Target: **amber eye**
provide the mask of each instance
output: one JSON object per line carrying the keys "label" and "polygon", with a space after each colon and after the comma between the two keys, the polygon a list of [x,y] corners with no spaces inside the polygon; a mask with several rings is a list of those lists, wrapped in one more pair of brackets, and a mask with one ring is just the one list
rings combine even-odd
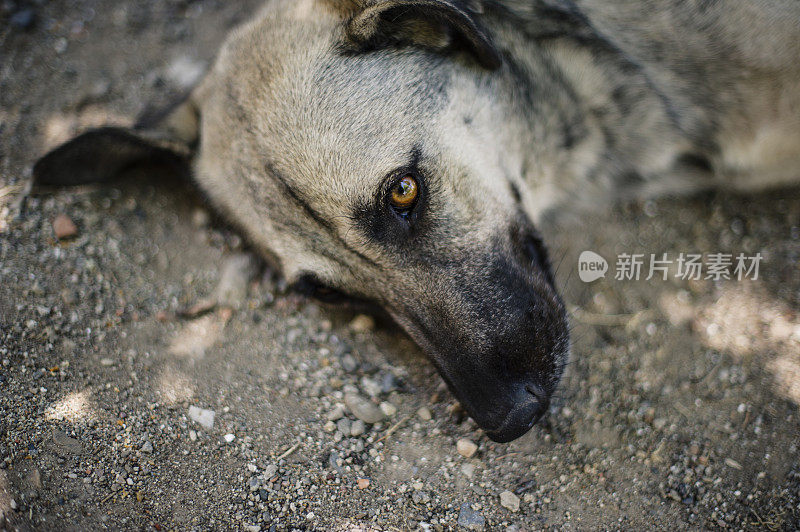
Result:
{"label": "amber eye", "polygon": [[394,186],[391,191],[391,203],[394,208],[401,211],[409,209],[413,207],[419,195],[419,187],[418,183],[414,177],[410,175],[404,175]]}

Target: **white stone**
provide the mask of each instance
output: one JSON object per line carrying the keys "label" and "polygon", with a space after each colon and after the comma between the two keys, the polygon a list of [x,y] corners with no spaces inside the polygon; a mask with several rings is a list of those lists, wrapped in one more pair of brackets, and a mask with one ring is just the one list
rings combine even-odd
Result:
{"label": "white stone", "polygon": [[215,411],[204,409],[194,406],[190,406],[188,414],[191,419],[199,424],[206,429],[209,430],[213,428],[215,415]]}
{"label": "white stone", "polygon": [[502,506],[513,512],[518,512],[520,505],[520,499],[515,494],[510,491],[505,491],[500,494],[500,502]]}
{"label": "white stone", "polygon": [[475,443],[468,439],[462,438],[457,441],[456,445],[458,453],[462,456],[466,458],[470,458],[476,454],[478,447]]}
{"label": "white stone", "polygon": [[381,410],[387,417],[391,417],[395,415],[398,409],[392,404],[386,401],[383,402],[381,402],[379,406]]}
{"label": "white stone", "polygon": [[417,412],[418,417],[424,421],[430,421],[432,418],[432,414],[430,410],[426,407],[421,407]]}

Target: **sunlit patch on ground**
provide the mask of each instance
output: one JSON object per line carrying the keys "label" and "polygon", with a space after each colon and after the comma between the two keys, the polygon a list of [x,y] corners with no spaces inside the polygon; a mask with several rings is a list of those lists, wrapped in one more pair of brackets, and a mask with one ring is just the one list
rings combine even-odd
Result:
{"label": "sunlit patch on ground", "polygon": [[8,185],[4,186],[2,179],[0,175],[0,235],[8,230],[11,216],[9,205],[22,189],[21,186]]}
{"label": "sunlit patch on ground", "polygon": [[169,353],[178,357],[192,359],[199,359],[203,357],[208,349],[214,346],[221,336],[226,323],[231,316],[230,312],[224,309],[219,312],[198,318],[186,324],[173,338],[168,347]]}
{"label": "sunlit patch on ground", "polygon": [[43,127],[42,140],[42,153],[65,142],[80,132],[87,129],[110,125],[129,126],[130,118],[112,111],[105,107],[92,106],[82,109],[79,114],[57,113],[50,115]]}
{"label": "sunlit patch on ground", "polygon": [[780,395],[800,405],[800,325],[793,311],[784,303],[771,297],[756,285],[744,285],[732,284],[724,288],[720,297],[714,302],[700,309],[695,324],[705,345],[718,350],[728,352],[742,360],[748,360],[755,357],[763,361],[765,366],[773,375]]}
{"label": "sunlit patch on ground", "polygon": [[793,354],[788,353],[777,357],[768,364],[767,368],[774,376],[778,392],[798,405],[800,405],[800,354],[796,352]]}
{"label": "sunlit patch on ground", "polygon": [[70,393],[61,399],[50,405],[45,412],[45,419],[49,421],[68,421],[72,423],[91,420],[96,417],[95,410],[91,401],[91,391],[87,389],[83,391]]}
{"label": "sunlit patch on ground", "polygon": [[192,380],[185,374],[173,367],[166,367],[162,372],[159,378],[157,389],[165,404],[171,405],[190,400],[194,395],[194,386]]}

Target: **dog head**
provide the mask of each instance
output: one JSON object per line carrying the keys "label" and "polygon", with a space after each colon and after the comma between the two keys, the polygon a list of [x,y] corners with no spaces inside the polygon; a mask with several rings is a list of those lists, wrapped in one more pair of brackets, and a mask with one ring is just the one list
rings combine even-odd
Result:
{"label": "dog head", "polygon": [[304,292],[328,301],[342,295],[372,301],[382,306],[428,354],[458,399],[493,440],[509,441],[525,433],[547,410],[549,399],[560,378],[570,348],[564,305],[556,291],[545,247],[532,222],[530,193],[522,181],[525,133],[508,120],[510,110],[495,94],[502,60],[479,16],[480,2],[410,0],[406,1],[282,0],[271,2],[259,18],[232,34],[209,75],[186,102],[153,127],[135,130],[103,129],[87,133],[46,155],[34,168],[35,179],[42,184],[65,184],[108,179],[123,167],[143,161],[192,162],[196,181],[215,205],[280,266],[288,281]]}

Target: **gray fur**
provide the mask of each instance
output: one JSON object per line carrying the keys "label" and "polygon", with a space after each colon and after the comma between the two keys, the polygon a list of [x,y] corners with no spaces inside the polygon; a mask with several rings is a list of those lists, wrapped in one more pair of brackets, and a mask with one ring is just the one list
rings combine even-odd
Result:
{"label": "gray fur", "polygon": [[[604,200],[690,192],[715,187],[750,190],[798,182],[800,149],[800,3],[790,0],[723,2],[708,0],[441,0],[271,0],[254,20],[231,34],[207,78],[161,126],[123,135],[115,165],[97,157],[89,168],[98,180],[108,178],[115,168],[146,158],[132,134],[153,146],[155,156],[172,146],[181,157],[191,151],[194,179],[215,205],[281,268],[288,281],[313,291],[316,284],[379,304],[427,351],[458,398],[490,436],[503,442],[523,434],[544,411],[569,355],[569,339],[564,307],[553,285],[546,253],[533,224],[547,212],[600,204]],[[42,159],[34,171],[42,183],[70,183],[70,169],[93,157],[98,132],[76,139]],[[415,172],[424,185],[420,203],[407,222],[398,220],[384,203],[387,183],[404,172]]]}

